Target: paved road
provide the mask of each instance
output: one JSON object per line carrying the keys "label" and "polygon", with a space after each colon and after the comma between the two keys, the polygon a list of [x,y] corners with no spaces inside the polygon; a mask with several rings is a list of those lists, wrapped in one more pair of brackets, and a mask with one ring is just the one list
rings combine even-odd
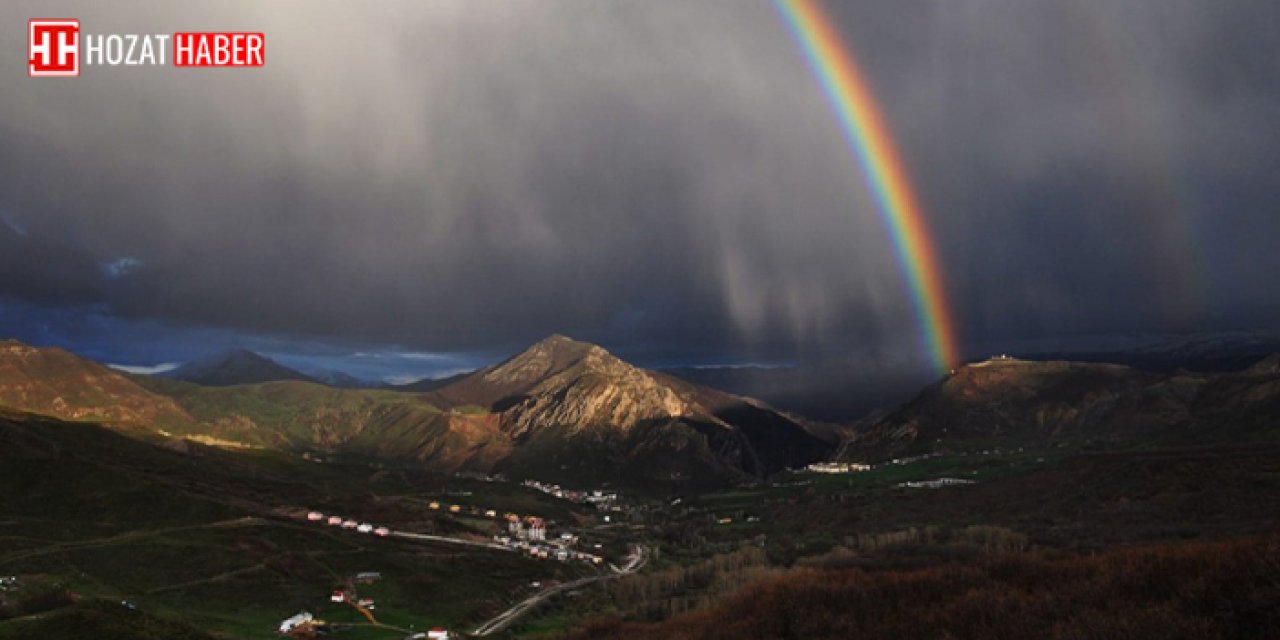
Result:
{"label": "paved road", "polygon": [[427,534],[397,531],[392,530],[388,535],[390,537],[398,537],[413,540],[445,543],[497,550],[509,552],[515,552],[517,549],[500,544],[491,542],[480,542],[472,540]]}
{"label": "paved road", "polygon": [[616,578],[634,573],[640,569],[648,559],[647,549],[635,544],[627,563],[621,568],[611,565],[612,573],[585,577],[541,590],[476,628],[471,634],[475,636],[486,636],[499,632],[540,604],[555,595],[593,583]]}

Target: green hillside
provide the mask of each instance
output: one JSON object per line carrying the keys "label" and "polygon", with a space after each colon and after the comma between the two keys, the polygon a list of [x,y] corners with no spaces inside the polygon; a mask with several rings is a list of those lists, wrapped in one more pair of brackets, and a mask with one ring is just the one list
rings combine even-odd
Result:
{"label": "green hillside", "polygon": [[[320,464],[272,451],[231,452],[197,445],[169,448],[137,441],[98,427],[23,414],[2,413],[0,427],[0,576],[17,575],[19,588],[0,593],[0,637],[37,637],[88,620],[108,631],[137,620],[137,637],[185,637],[154,620],[176,622],[217,637],[272,638],[278,621],[303,609],[331,622],[354,625],[344,638],[400,638],[411,624],[420,629],[437,623],[456,628],[492,615],[532,580],[567,579],[588,570],[578,565],[530,560],[515,553],[375,538],[306,522],[298,516],[313,507],[406,530],[485,537],[497,530],[488,520],[456,518],[426,509],[427,501],[465,493],[467,504],[538,514],[568,522],[586,516],[564,503],[523,488],[429,474],[414,469],[354,462]],[[384,579],[360,593],[377,599],[377,618],[386,628],[373,627],[351,607],[329,603],[326,595],[347,576],[360,571],[381,571]],[[83,604],[32,613],[24,602],[62,599],[61,593]],[[90,603],[95,600],[136,605],[137,617],[121,617],[115,609]]]}
{"label": "green hillside", "polygon": [[228,387],[206,387],[183,382],[138,376],[139,383],[157,393],[171,398],[194,418],[196,424],[174,430],[179,434],[209,436],[228,443],[298,451],[340,451],[344,453],[423,462],[440,471],[468,468],[487,468],[510,448],[507,440],[497,431],[496,422],[474,412],[443,412],[416,395],[392,391],[339,389],[307,382],[287,381]]}

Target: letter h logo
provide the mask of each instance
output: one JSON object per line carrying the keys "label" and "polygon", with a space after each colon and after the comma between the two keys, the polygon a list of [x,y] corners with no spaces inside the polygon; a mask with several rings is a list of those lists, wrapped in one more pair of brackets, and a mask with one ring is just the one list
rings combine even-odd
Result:
{"label": "letter h logo", "polygon": [[36,77],[78,76],[80,68],[79,33],[79,21],[75,19],[30,19],[29,24],[28,48],[29,76]]}

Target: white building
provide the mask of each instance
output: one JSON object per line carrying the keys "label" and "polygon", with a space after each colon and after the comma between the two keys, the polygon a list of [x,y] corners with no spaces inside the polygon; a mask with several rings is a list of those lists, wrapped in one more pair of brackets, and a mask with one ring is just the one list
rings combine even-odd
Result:
{"label": "white building", "polygon": [[303,611],[281,622],[278,631],[282,634],[286,634],[291,632],[301,626],[311,623],[314,619],[311,613]]}

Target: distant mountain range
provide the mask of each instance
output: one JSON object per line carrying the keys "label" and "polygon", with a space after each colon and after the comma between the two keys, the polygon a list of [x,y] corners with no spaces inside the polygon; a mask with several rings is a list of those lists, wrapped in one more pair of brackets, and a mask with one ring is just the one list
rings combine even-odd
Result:
{"label": "distant mountain range", "polygon": [[56,348],[35,348],[12,341],[0,342],[0,406],[72,420],[98,422],[143,437],[190,438],[217,445],[366,456],[417,462],[440,471],[472,470],[579,484],[611,483],[676,490],[749,481],[832,456],[849,460],[869,460],[989,446],[1100,448],[1261,441],[1280,437],[1280,356],[1256,359],[1248,369],[1230,372],[1153,371],[1115,364],[995,358],[961,367],[895,408],[880,410],[855,423],[832,426],[780,411],[761,401],[632,366],[598,346],[555,335],[504,361],[474,372],[398,390],[333,388],[251,352],[237,351],[186,366],[165,377],[124,374]]}
{"label": "distant mountain range", "polygon": [[[919,370],[900,370],[850,361],[833,359],[780,366],[745,366],[675,367],[660,370],[695,383],[764,400],[773,406],[814,419],[845,423],[863,418],[872,412],[908,401],[923,387],[934,381],[931,373]],[[1007,353],[1026,360],[1043,361],[1051,360],[1119,364],[1145,370],[1169,372],[1181,369],[1200,372],[1225,372],[1241,370],[1280,350],[1280,334],[1263,331],[1242,331],[1184,335],[1117,335],[1065,340],[1067,344],[1048,347],[1042,345],[1003,348],[990,353]]]}
{"label": "distant mountain range", "polygon": [[0,352],[0,405],[71,420],[97,421],[152,437],[188,437],[219,445],[362,455],[416,461],[440,471],[473,470],[567,482],[696,487],[744,481],[827,457],[833,445],[810,433],[802,420],[777,412],[758,401],[721,392],[630,366],[597,346],[553,335],[503,363],[455,379],[427,393],[331,388],[250,352],[235,352],[182,368],[165,377],[130,376],[57,349],[40,349],[8,341]]}
{"label": "distant mountain range", "polygon": [[1127,348],[1056,350],[1026,350],[1018,352],[1023,358],[1034,360],[1064,360],[1121,364],[1154,371],[1172,371],[1180,369],[1205,372],[1242,370],[1271,355],[1280,352],[1280,335],[1263,331],[1214,333],[1184,336],[1168,336],[1151,340],[1140,345]]}
{"label": "distant mountain range", "polygon": [[690,382],[764,400],[772,406],[811,418],[834,422],[847,422],[861,417],[877,409],[907,401],[922,387],[933,380],[934,374],[927,371],[888,371],[849,362],[819,362],[774,367],[752,366],[670,367],[659,371]]}
{"label": "distant mountain range", "polygon": [[342,371],[330,370],[309,370],[306,374],[309,378],[321,384],[338,388],[350,389],[373,388],[380,386],[378,383],[356,377]]}
{"label": "distant mountain range", "polygon": [[1273,441],[1280,438],[1280,354],[1258,360],[1248,369],[1228,372],[1159,372],[1112,364],[1057,361],[1029,361],[1003,356],[963,366],[895,410],[872,416],[853,426],[854,437],[845,443],[838,455],[848,460],[874,460],[934,452],[1017,446],[1109,449]]}

